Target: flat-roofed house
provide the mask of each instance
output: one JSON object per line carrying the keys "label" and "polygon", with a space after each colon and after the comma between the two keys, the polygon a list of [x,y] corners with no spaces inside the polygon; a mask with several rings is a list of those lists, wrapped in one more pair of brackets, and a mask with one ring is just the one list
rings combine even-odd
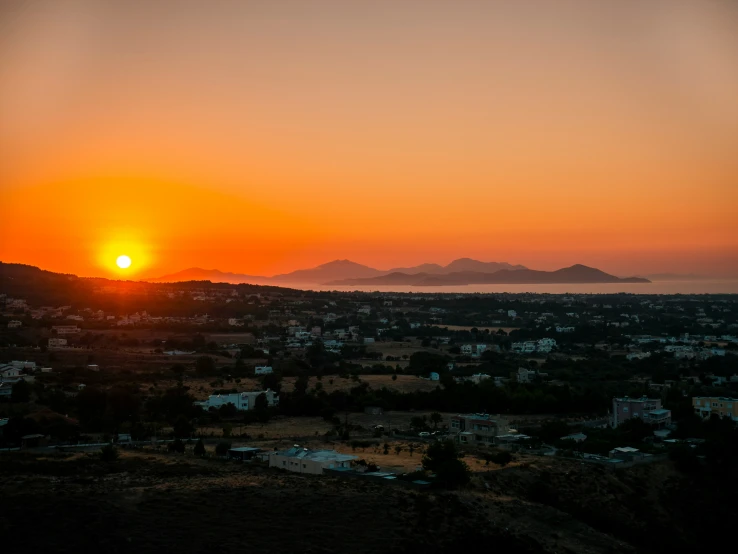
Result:
{"label": "flat-roofed house", "polygon": [[312,450],[296,445],[285,451],[271,453],[269,457],[269,467],[276,467],[299,473],[315,474],[317,475],[322,474],[324,469],[349,468],[352,461],[359,458],[353,455],[342,454],[333,450]]}

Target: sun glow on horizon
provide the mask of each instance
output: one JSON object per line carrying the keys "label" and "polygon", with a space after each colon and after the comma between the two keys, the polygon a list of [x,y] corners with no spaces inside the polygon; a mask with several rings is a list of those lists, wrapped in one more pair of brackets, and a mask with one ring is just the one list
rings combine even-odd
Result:
{"label": "sun glow on horizon", "polygon": [[96,266],[102,271],[102,275],[106,274],[113,278],[132,278],[149,269],[154,259],[149,241],[141,233],[130,230],[103,231],[109,238],[96,244],[90,244],[91,252],[96,260]]}

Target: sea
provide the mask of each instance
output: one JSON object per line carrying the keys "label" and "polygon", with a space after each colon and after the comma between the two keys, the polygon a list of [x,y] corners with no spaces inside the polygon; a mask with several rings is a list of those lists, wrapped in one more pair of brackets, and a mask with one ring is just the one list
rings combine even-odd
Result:
{"label": "sea", "polygon": [[687,295],[704,294],[738,294],[738,279],[715,280],[699,279],[697,280],[674,280],[654,281],[650,283],[610,283],[576,284],[494,284],[451,286],[398,286],[394,285],[348,286],[307,285],[303,286],[291,285],[296,288],[321,291],[362,292],[385,292],[426,294],[431,293],[480,293],[484,294],[505,293],[571,294],[614,294],[618,293],[662,295],[683,294]]}

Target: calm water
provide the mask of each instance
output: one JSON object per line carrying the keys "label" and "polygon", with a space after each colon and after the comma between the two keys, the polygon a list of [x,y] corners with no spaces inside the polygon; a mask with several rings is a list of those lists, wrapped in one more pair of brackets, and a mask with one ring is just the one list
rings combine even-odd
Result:
{"label": "calm water", "polygon": [[730,280],[657,281],[651,283],[615,284],[585,284],[507,285],[495,284],[456,286],[434,286],[426,287],[404,286],[328,286],[312,285],[296,288],[324,291],[334,290],[339,291],[383,292],[424,293],[513,293],[586,294],[609,294],[616,293],[649,294],[738,294],[738,279]]}

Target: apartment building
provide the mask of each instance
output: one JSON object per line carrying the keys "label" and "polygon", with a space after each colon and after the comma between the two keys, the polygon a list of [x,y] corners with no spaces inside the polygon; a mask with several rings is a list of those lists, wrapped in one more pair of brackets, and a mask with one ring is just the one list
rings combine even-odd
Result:
{"label": "apartment building", "polygon": [[729,417],[734,421],[738,421],[738,399],[727,397],[692,397],[692,404],[696,414],[706,419],[711,417],[714,414],[721,417]]}
{"label": "apartment building", "polygon": [[642,419],[647,423],[660,426],[671,424],[671,414],[670,410],[663,409],[660,399],[650,399],[645,396],[637,399],[627,397],[619,398],[613,398],[612,421],[612,426],[616,427],[631,418],[638,417]]}
{"label": "apartment building", "polygon": [[453,434],[456,441],[461,444],[493,444],[495,436],[508,434],[509,430],[509,425],[507,420],[503,417],[499,415],[495,416],[488,414],[462,414],[450,417],[450,433]]}

